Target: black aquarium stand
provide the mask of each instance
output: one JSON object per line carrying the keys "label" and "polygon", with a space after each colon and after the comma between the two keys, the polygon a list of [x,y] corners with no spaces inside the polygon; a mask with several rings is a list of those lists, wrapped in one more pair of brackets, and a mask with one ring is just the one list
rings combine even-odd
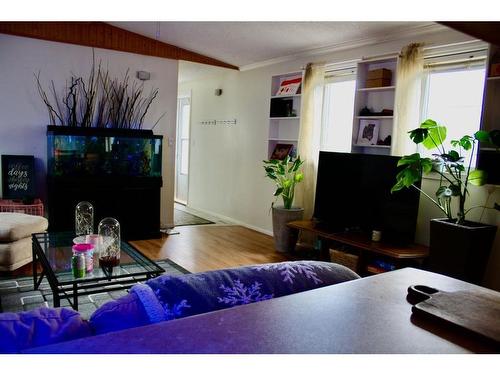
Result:
{"label": "black aquarium stand", "polygon": [[75,206],[82,201],[89,201],[94,206],[94,232],[96,232],[99,221],[106,217],[113,217],[119,221],[121,228],[121,235],[124,240],[160,238],[160,199],[162,183],[161,170],[162,136],[154,135],[152,130],[84,128],[77,128],[65,126],[47,126],[48,169],[47,178],[49,231],[74,231]]}

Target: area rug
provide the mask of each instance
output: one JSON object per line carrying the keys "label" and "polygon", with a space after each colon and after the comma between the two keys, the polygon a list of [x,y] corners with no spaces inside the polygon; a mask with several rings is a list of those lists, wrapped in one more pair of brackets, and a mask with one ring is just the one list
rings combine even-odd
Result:
{"label": "area rug", "polygon": [[[33,289],[33,279],[30,275],[16,278],[4,278],[0,279],[0,312],[19,312],[31,310],[38,307],[52,307],[52,293],[49,284],[45,278],[37,291]],[[94,311],[108,301],[117,299],[127,294],[127,290],[122,290],[118,291],[103,292],[79,297],[79,308],[78,310],[84,319],[88,319]],[[186,274],[190,272],[168,259],[155,262],[166,271],[162,274],[175,275]],[[127,271],[133,272],[135,265],[123,265],[122,268]],[[70,307],[69,302],[65,299],[61,299],[61,307]]]}
{"label": "area rug", "polygon": [[209,224],[214,224],[214,222],[205,219],[189,213],[178,209],[174,209],[174,225],[177,226],[198,225]]}

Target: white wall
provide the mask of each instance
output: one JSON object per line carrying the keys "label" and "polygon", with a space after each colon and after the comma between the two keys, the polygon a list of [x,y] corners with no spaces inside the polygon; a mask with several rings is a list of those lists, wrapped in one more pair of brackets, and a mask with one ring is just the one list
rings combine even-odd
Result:
{"label": "white wall", "polygon": [[[274,187],[270,180],[266,179],[262,167],[262,160],[267,158],[267,147],[270,87],[272,75],[299,70],[309,62],[324,62],[331,63],[396,52],[410,42],[425,42],[428,46],[449,44],[471,39],[465,35],[450,30],[434,34],[362,47],[323,55],[318,55],[242,72],[210,68],[204,78],[198,73],[196,80],[179,83],[180,93],[192,92],[190,174],[188,205],[194,209],[234,221],[266,233],[272,233],[272,226],[269,208],[273,198]],[[442,216],[422,199],[419,213],[416,238],[418,242],[428,244],[429,218]],[[500,262],[499,239],[497,234],[495,249],[487,274],[487,284],[500,290],[500,276],[494,276]],[[205,126],[200,124],[201,121],[213,119],[223,120],[237,118],[237,126]],[[492,222],[498,224],[498,215],[490,212],[483,217],[483,222]],[[484,188],[475,190],[473,201],[482,201],[486,193]],[[190,63],[181,62],[179,70],[182,77],[184,70],[188,71],[193,69]],[[435,190],[432,180],[424,183],[425,189],[434,194]],[[223,95],[218,97],[213,94],[215,88],[223,88]]]}
{"label": "white wall", "polygon": [[[44,87],[49,88],[50,80],[54,80],[56,88],[64,88],[66,79],[72,74],[88,77],[92,61],[92,48],[80,46],[5,35],[0,34],[0,154],[19,154],[34,155],[36,159],[37,179],[37,187],[42,198],[46,198],[45,178],[47,153],[46,148],[46,126],[49,121],[45,107],[38,94],[35,83],[34,74],[39,71]],[[96,62],[102,61],[102,66],[108,68],[111,77],[122,77],[129,68],[131,79],[135,80],[135,71],[140,70],[151,72],[151,80],[145,82],[145,90],[149,91],[152,87],[160,89],[158,96],[148,113],[144,127],[149,129],[164,111],[166,114],[154,129],[155,134],[164,135],[163,162],[163,186],[161,194],[161,225],[173,225],[174,146],[169,146],[169,139],[175,140],[175,127],[178,72],[178,62],[173,60],[100,49],[95,49]]]}

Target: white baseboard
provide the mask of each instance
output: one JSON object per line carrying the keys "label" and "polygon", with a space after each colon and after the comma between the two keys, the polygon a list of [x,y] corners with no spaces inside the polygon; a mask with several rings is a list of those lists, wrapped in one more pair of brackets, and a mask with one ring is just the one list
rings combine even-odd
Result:
{"label": "white baseboard", "polygon": [[[273,237],[273,232],[260,227],[254,226],[244,222],[216,213],[202,209],[194,208],[191,206],[186,206],[186,208],[190,210],[195,216],[197,212],[202,216],[205,215],[211,216],[229,224],[239,225]],[[209,216],[205,218],[210,220]]]}

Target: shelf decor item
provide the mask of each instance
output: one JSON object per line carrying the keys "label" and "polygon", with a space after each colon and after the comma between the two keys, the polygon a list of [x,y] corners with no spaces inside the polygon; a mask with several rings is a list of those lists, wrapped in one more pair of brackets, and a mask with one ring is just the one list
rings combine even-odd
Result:
{"label": "shelf decor item", "polygon": [[270,158],[272,160],[282,160],[289,156],[293,149],[293,145],[291,144],[276,144],[276,145],[272,154]]}
{"label": "shelf decor item", "polygon": [[303,163],[299,155],[295,160],[288,155],[282,160],[272,159],[263,161],[267,177],[274,181],[277,187],[274,195],[277,200],[280,196],[283,200],[283,206],[275,206],[275,202],[272,203],[273,227],[273,233],[276,249],[280,252],[289,252],[294,249],[297,239],[297,234],[285,225],[286,223],[302,219],[303,213],[303,208],[292,207],[295,193],[295,186],[303,180],[304,176],[300,169]]}
{"label": "shelf decor item", "polygon": [[121,247],[120,230],[120,224],[115,218],[108,217],[101,220],[98,226],[98,233],[102,240],[99,251],[99,264],[106,272],[111,272],[112,268],[120,264],[120,251]]}
{"label": "shelf decor item", "polygon": [[392,79],[392,71],[388,69],[382,68],[380,69],[376,69],[368,71],[367,76],[366,84],[365,88],[383,87],[390,86]]}
{"label": "shelf decor item", "polygon": [[302,79],[302,77],[295,77],[297,78],[286,79],[281,82],[280,86],[276,95],[293,95],[298,94],[301,85]]}
{"label": "shelf decor item", "polygon": [[75,209],[75,236],[83,236],[88,235],[93,233],[94,223],[94,208],[92,204],[86,201],[83,201],[78,203]]}
{"label": "shelf decor item", "polygon": [[[490,208],[483,206],[466,208],[466,199],[469,195],[468,184],[479,186],[484,185],[487,177],[485,172],[478,169],[472,169],[472,157],[468,166],[464,165],[464,152],[469,151],[473,153],[479,142],[488,143],[499,149],[498,139],[491,135],[494,132],[478,131],[473,135],[465,135],[458,140],[451,140],[451,146],[456,149],[446,150],[443,144],[447,131],[445,126],[439,125],[436,121],[429,119],[422,123],[420,127],[409,132],[410,138],[417,144],[421,144],[428,149],[438,149],[433,158],[421,157],[419,153],[403,156],[397,164],[403,168],[396,177],[397,183],[392,187],[391,192],[413,187],[419,191],[444,213],[445,219],[432,219],[430,226],[430,253],[429,266],[432,271],[442,273],[477,284],[481,283],[488,260],[491,248],[496,232],[496,226],[479,223],[466,220],[466,215],[475,208]],[[415,185],[421,181],[423,174],[436,173],[440,176],[439,185],[434,198]],[[451,203],[454,198],[458,199],[458,209],[455,215]],[[499,210],[499,206],[495,204],[495,209]]]}
{"label": "shelf decor item", "polygon": [[380,120],[369,119],[360,120],[357,142],[358,145],[378,145],[378,136],[380,124]]}

